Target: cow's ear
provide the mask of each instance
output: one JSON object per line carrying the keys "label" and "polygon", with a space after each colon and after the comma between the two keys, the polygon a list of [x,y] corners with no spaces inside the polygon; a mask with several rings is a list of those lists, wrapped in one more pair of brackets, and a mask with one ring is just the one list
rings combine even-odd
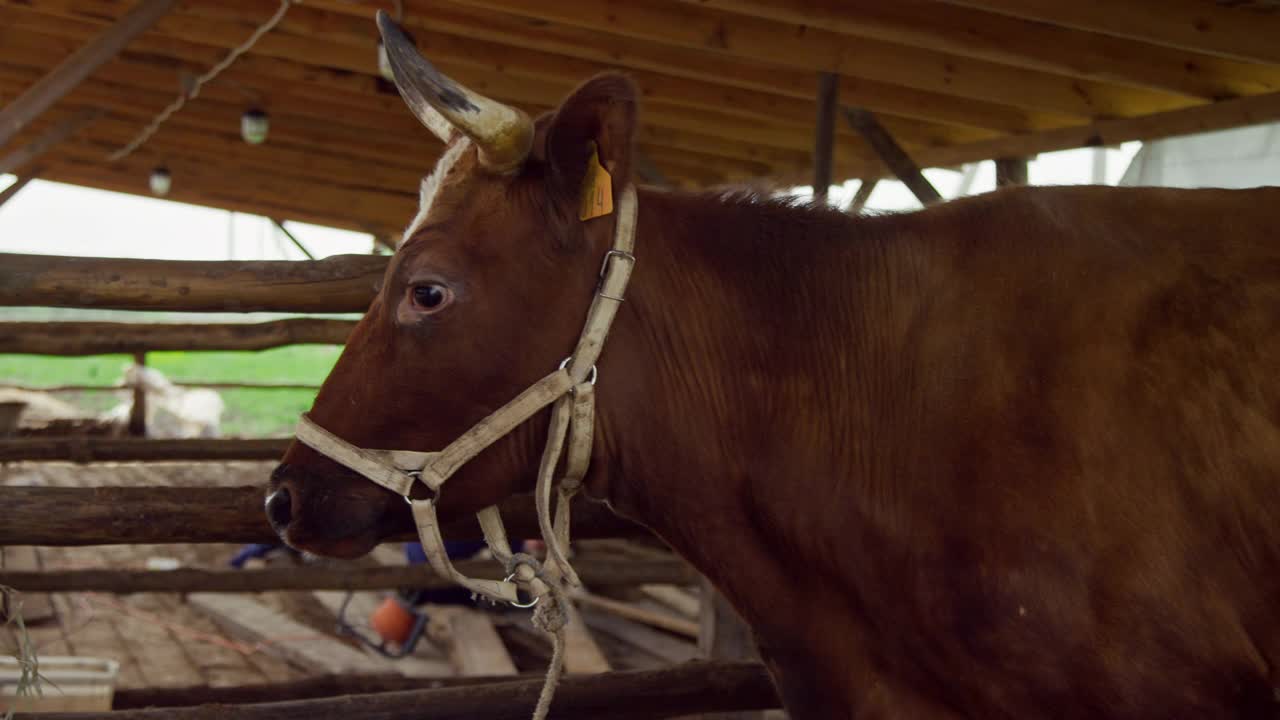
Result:
{"label": "cow's ear", "polygon": [[588,81],[572,93],[553,114],[543,136],[540,150],[549,169],[549,178],[554,190],[567,208],[577,213],[584,201],[583,194],[599,187],[601,178],[596,162],[607,172],[614,200],[631,180],[633,144],[637,115],[635,86],[629,78],[614,72],[600,75]]}

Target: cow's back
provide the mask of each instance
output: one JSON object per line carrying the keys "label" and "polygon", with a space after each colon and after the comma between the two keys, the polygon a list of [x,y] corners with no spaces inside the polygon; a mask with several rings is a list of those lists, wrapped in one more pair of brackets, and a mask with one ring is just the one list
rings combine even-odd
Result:
{"label": "cow's back", "polygon": [[[867,556],[854,559],[861,585],[880,585],[869,601],[873,615],[901,631],[889,652],[912,677],[957,704],[1023,713],[1051,701],[1079,715],[1190,716],[1272,708],[1270,669],[1280,663],[1280,190],[1190,191],[1152,189],[1042,188],[999,193],[895,221],[921,270],[926,297],[899,348],[912,393],[926,400],[885,411],[899,441],[883,458],[903,488],[891,522],[868,528]],[[958,665],[972,670],[961,678],[947,672]]]}

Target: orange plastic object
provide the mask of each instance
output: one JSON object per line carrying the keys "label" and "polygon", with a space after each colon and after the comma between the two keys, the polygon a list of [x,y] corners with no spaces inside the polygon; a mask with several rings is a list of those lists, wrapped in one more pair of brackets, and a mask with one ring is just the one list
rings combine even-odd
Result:
{"label": "orange plastic object", "polygon": [[408,641],[415,622],[415,616],[407,610],[393,597],[387,597],[381,605],[371,615],[370,624],[383,640],[402,645]]}

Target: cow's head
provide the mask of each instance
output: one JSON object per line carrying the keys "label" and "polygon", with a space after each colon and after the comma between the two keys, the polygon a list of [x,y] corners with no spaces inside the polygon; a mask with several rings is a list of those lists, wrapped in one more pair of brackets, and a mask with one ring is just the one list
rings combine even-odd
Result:
{"label": "cow's head", "polygon": [[[309,417],[348,442],[362,447],[436,451],[552,370],[571,352],[592,296],[602,258],[612,242],[614,215],[579,220],[584,180],[593,150],[611,174],[615,194],[629,181],[632,136],[635,122],[634,89],[627,79],[612,74],[596,77],[571,94],[558,109],[534,123],[522,112],[479,96],[445,77],[419,55],[398,27],[380,14],[379,23],[402,96],[421,121],[446,142],[446,150],[421,187],[420,207],[390,263],[375,301],[353,332],[337,364],[321,388]],[[413,528],[405,500],[295,441],[272,476],[266,509],[274,527],[291,545],[320,554],[342,556],[361,555],[388,534]],[[442,491],[438,509],[443,522],[532,487],[546,420],[545,412],[478,456],[451,479]]]}

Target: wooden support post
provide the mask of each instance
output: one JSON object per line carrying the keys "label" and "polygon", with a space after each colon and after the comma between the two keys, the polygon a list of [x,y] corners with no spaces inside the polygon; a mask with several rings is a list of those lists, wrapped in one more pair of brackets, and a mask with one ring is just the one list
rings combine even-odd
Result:
{"label": "wooden support post", "polygon": [[[741,661],[758,659],[758,655],[750,629],[724,597],[704,576],[701,580],[702,600],[699,623],[698,646],[703,657],[710,660]],[[765,716],[760,712],[738,712],[703,716],[704,720],[759,720]]]}
{"label": "wooden support post", "polygon": [[942,196],[923,175],[920,169],[888,132],[872,112],[857,108],[844,108],[845,117],[849,125],[863,137],[894,175],[905,184],[922,205],[928,206],[942,201]]}
{"label": "wooden support post", "polygon": [[1028,181],[1028,163],[1026,158],[1000,158],[995,161],[996,171],[996,181],[997,187],[1003,187],[1017,185],[1026,185]]}
{"label": "wooden support post", "polygon": [[50,127],[38,137],[26,145],[0,157],[0,174],[13,172],[39,157],[53,147],[69,138],[81,129],[101,116],[103,112],[98,108],[84,110],[64,118]]}
{"label": "wooden support post", "polygon": [[283,234],[292,242],[295,247],[301,251],[308,260],[316,260],[315,256],[304,246],[298,238],[285,227],[283,220],[274,217],[269,219],[277,228]]}
{"label": "wooden support post", "polygon": [[1108,148],[1104,147],[1096,147],[1091,150],[1092,157],[1091,170],[1091,183],[1097,185],[1106,185],[1108,176]]}
{"label": "wooden support post", "polygon": [[832,181],[833,158],[835,129],[835,115],[837,104],[838,78],[834,73],[827,72],[819,74],[817,112],[815,129],[813,197],[816,202],[825,204]]}
{"label": "wooden support post", "polygon": [[[5,508],[5,522],[0,523],[0,545],[95,545],[199,542],[254,543],[279,543],[279,538],[271,529],[263,511],[263,485],[232,487],[42,487],[0,486],[0,507]],[[623,537],[647,534],[642,528],[613,514],[602,504],[585,500],[573,502],[574,536],[580,538]],[[540,534],[532,497],[522,495],[498,503],[511,537],[536,537]],[[481,537],[477,521],[466,517],[443,527],[443,534],[452,540],[477,539]],[[416,540],[416,533],[405,533],[385,540]]]}
{"label": "wooden support post", "polygon": [[135,437],[146,437],[146,425],[147,405],[145,385],[142,376],[146,366],[146,355],[145,351],[134,352],[134,361],[137,371],[132,390],[132,402],[128,422],[128,434]]}
{"label": "wooden support post", "polygon": [[879,182],[879,179],[864,179],[846,209],[847,213],[853,215],[859,214],[866,204]]}
{"label": "wooden support post", "polygon": [[60,64],[0,111],[0,146],[5,145],[30,122],[75,88],[96,69],[115,56],[135,37],[149,28],[175,5],[177,0],[142,0],[137,5],[99,36],[70,55]]}
{"label": "wooden support post", "polygon": [[0,207],[1,207],[19,193],[32,180],[37,178],[43,170],[43,168],[32,168],[22,175],[17,180],[0,192]]}

